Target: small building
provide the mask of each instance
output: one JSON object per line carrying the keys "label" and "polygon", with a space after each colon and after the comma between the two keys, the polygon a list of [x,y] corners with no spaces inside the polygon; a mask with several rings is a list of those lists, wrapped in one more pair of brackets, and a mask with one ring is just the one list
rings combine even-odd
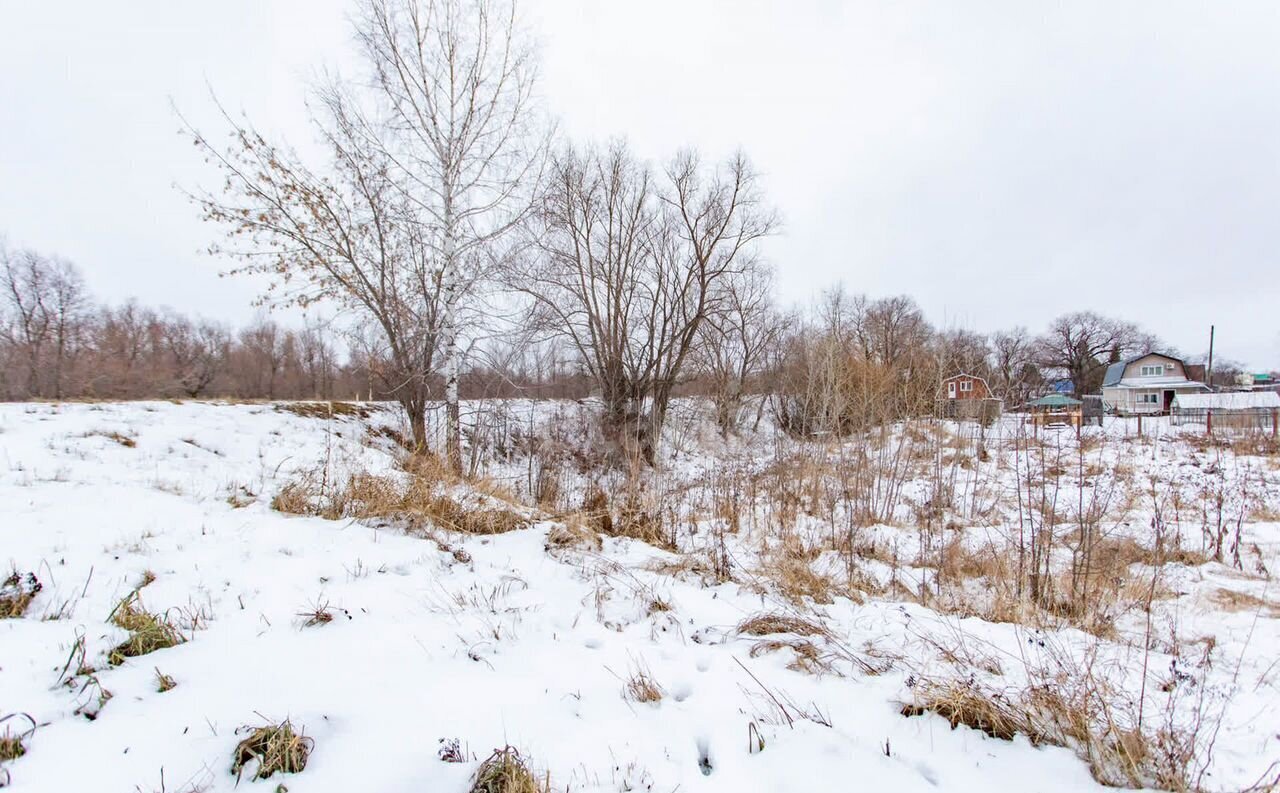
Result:
{"label": "small building", "polygon": [[1176,425],[1191,423],[1205,425],[1207,432],[1217,428],[1269,430],[1276,433],[1280,422],[1280,395],[1273,391],[1246,391],[1242,392],[1196,393],[1179,394],[1174,397],[1171,409],[1171,422]]}
{"label": "small building", "polygon": [[1106,409],[1120,415],[1162,415],[1170,412],[1175,396],[1208,392],[1208,385],[1188,378],[1186,365],[1181,359],[1165,354],[1152,352],[1110,364],[1105,373],[1102,388],[1102,400]]}
{"label": "small building", "polygon": [[994,397],[988,384],[982,377],[965,373],[960,373],[944,379],[941,384],[938,399],[940,406],[940,412],[943,417],[967,420],[977,420],[987,424],[1002,415],[1003,401]]}
{"label": "small building", "polygon": [[1068,425],[1076,427],[1078,431],[1083,422],[1083,402],[1063,394],[1053,393],[1029,402],[1025,407],[1031,412],[1031,422],[1036,426],[1059,426]]}

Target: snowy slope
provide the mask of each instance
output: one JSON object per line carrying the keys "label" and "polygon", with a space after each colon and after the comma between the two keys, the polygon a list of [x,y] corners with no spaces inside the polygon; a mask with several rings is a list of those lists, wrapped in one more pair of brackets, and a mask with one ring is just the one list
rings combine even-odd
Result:
{"label": "snowy slope", "polygon": [[[929,659],[923,637],[953,635],[960,623],[911,604],[839,601],[823,609],[834,671],[820,676],[790,669],[792,651],[751,653],[759,638],[735,632],[743,618],[786,607],[738,583],[711,586],[646,570],[646,562],[669,554],[630,540],[606,538],[603,553],[544,550],[548,524],[493,537],[450,537],[454,553],[391,528],[279,514],[268,507],[271,496],[292,474],[326,458],[371,471],[394,469],[390,448],[355,417],[321,422],[258,405],[136,404],[0,406],[0,564],[35,573],[45,585],[23,619],[0,620],[0,714],[28,713],[38,724],[25,756],[6,765],[13,791],[159,791],[195,790],[230,791],[237,786],[230,768],[238,727],[291,718],[316,744],[303,774],[240,785],[249,789],[325,792],[465,791],[475,764],[437,760],[440,739],[458,739],[478,761],[505,744],[517,747],[562,790],[604,791],[985,790],[1066,791],[1098,788],[1085,764],[1067,749],[998,740],[935,716],[902,718],[909,678]],[[189,642],[111,667],[105,653],[126,636],[106,618],[149,572],[156,578],[139,593],[147,609],[168,613],[188,630]],[[1276,752],[1274,690],[1257,694],[1256,743],[1235,746],[1240,780],[1265,768],[1257,753]],[[99,684],[113,694],[93,720],[76,713],[97,690],[58,684],[63,665],[81,635]],[[1016,660],[1039,645],[1017,628],[964,620],[964,626],[994,656]],[[667,695],[658,703],[638,704],[622,696],[627,679],[645,668]],[[863,674],[845,655],[915,658],[876,675]],[[302,615],[326,603],[337,617],[329,624],[307,627]],[[1274,621],[1267,619],[1252,641],[1276,648]],[[175,678],[178,687],[159,694],[155,669]],[[763,733],[765,749],[751,752],[749,729]]]}

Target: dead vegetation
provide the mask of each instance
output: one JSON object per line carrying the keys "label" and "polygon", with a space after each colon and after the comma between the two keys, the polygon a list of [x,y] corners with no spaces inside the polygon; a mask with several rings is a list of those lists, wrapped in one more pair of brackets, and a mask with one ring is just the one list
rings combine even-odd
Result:
{"label": "dead vegetation", "polygon": [[[23,713],[12,713],[0,718],[0,763],[13,761],[25,755],[27,750],[26,743],[36,730],[36,722],[30,715]],[[27,722],[25,728],[15,730],[23,721]]]}
{"label": "dead vegetation", "polygon": [[171,690],[177,686],[176,680],[171,676],[162,672],[157,668],[154,669],[157,689],[157,693],[164,693]]}
{"label": "dead vegetation", "polygon": [[567,516],[560,521],[552,525],[548,532],[545,546],[548,551],[557,550],[574,549],[592,552],[602,551],[603,545],[602,537],[594,531],[580,515],[575,514]]}
{"label": "dead vegetation", "polygon": [[1280,603],[1237,590],[1224,588],[1218,588],[1211,593],[1210,598],[1216,608],[1230,612],[1254,612],[1270,617],[1280,617]]}
{"label": "dead vegetation", "polygon": [[176,646],[186,641],[178,627],[169,617],[149,612],[142,606],[138,593],[134,591],[117,605],[109,618],[110,622],[129,632],[129,638],[112,649],[107,656],[111,666],[118,666],[128,658],[139,657],[159,650]]}
{"label": "dead vegetation", "polygon": [[540,781],[532,771],[526,759],[514,747],[508,746],[496,750],[484,761],[480,764],[473,777],[469,793],[550,793],[551,787],[549,775],[545,775]]}
{"label": "dead vegetation", "polygon": [[252,780],[266,779],[277,773],[298,773],[304,770],[314,746],[314,740],[295,730],[290,720],[286,719],[282,722],[255,727],[247,725],[239,729],[237,733],[249,733],[236,746],[231,770],[239,781],[246,768],[253,768]]}
{"label": "dead vegetation", "polygon": [[765,654],[782,651],[790,651],[795,658],[787,665],[787,669],[813,674],[824,674],[833,671],[828,654],[823,652],[813,642],[803,639],[784,640],[770,639],[763,639],[752,646],[749,652],[750,656],[754,658]]}
{"label": "dead vegetation", "polygon": [[1023,687],[998,688],[980,682],[976,676],[960,679],[919,678],[912,680],[912,702],[903,704],[900,712],[907,717],[934,713],[945,718],[953,728],[963,725],[1005,741],[1021,733],[1034,745],[1047,744],[1071,748],[1087,763],[1096,781],[1112,787],[1154,788],[1175,791],[1200,791],[1209,760],[1201,743],[1202,733],[1215,731],[1205,715],[1202,686],[1197,686],[1196,721],[1179,727],[1175,722],[1177,690],[1170,698],[1166,711],[1143,723],[1141,703],[1096,674],[1091,656],[1067,666],[1059,658],[1051,674],[1033,674],[1034,681]]}
{"label": "dead vegetation", "polygon": [[625,698],[633,702],[642,703],[656,703],[661,701],[666,693],[662,686],[657,682],[647,668],[638,667],[634,669],[626,681],[624,692]]}
{"label": "dead vegetation", "polygon": [[[299,612],[297,616],[302,619],[302,627],[313,627],[325,625],[331,623],[335,617],[335,609],[331,607],[327,601],[321,600],[316,600],[303,611]],[[350,620],[352,615],[345,609],[336,609]]]}
{"label": "dead vegetation", "polygon": [[407,460],[403,476],[356,472],[337,482],[331,481],[324,469],[309,471],[286,483],[271,500],[273,510],[292,514],[316,516],[328,519],[389,520],[402,522],[411,530],[428,523],[437,528],[469,534],[490,535],[526,528],[531,521],[523,512],[509,506],[494,495],[496,488],[489,488],[490,493],[478,492],[475,482],[461,483],[447,475],[439,464],[421,455]]}
{"label": "dead vegetation", "polygon": [[23,574],[14,569],[0,586],[0,619],[12,619],[22,617],[34,598],[42,589],[42,584],[32,572]]}
{"label": "dead vegetation", "polygon": [[744,635],[761,636],[788,634],[807,637],[814,636],[828,636],[827,629],[816,623],[800,617],[773,613],[759,615],[746,619],[737,626],[737,632]]}
{"label": "dead vegetation", "polygon": [[102,437],[112,441],[126,448],[135,448],[137,444],[134,438],[117,431],[111,430],[94,430],[84,434],[84,438],[95,437]]}
{"label": "dead vegetation", "polygon": [[277,411],[290,413],[305,418],[330,419],[336,417],[368,418],[373,412],[369,406],[349,402],[337,401],[314,402],[308,401],[278,403],[274,406]]}

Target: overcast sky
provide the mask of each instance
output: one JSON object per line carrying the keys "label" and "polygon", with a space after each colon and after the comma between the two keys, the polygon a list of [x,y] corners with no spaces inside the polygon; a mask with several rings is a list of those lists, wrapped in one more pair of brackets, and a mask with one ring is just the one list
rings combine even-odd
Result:
{"label": "overcast sky", "polygon": [[[1210,323],[1218,325],[1217,354],[1259,367],[1280,368],[1280,2],[904,2],[701,0],[525,0],[524,9],[540,40],[544,98],[566,134],[581,141],[624,136],[642,155],[659,161],[688,143],[717,158],[742,146],[761,172],[786,225],[766,249],[778,272],[783,302],[804,302],[835,282],[874,296],[909,293],[936,324],[985,331],[1020,324],[1039,332],[1059,312],[1089,308],[1138,322],[1189,355],[1205,351]],[[346,0],[224,0],[196,3],[167,0],[0,0],[0,231],[10,243],[68,256],[81,267],[94,294],[113,303],[131,297],[239,324],[252,317],[256,283],[217,277],[226,264],[201,253],[212,235],[173,184],[198,184],[205,174],[192,147],[178,136],[171,100],[198,124],[213,125],[206,84],[260,126],[306,142],[303,88],[314,67],[350,62]]]}

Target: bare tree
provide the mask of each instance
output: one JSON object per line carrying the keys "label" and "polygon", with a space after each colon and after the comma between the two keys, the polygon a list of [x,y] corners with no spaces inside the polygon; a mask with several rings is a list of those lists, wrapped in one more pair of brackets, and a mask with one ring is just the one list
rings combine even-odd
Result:
{"label": "bare tree", "polygon": [[761,373],[771,352],[782,336],[781,322],[772,305],[773,284],[771,271],[762,266],[749,264],[726,281],[724,300],[718,311],[709,314],[699,331],[695,354],[699,368],[709,380],[717,424],[724,437],[736,431],[740,425],[744,399],[752,379]]}
{"label": "bare tree", "polygon": [[441,368],[445,391],[447,459],[455,471],[462,471],[459,382],[463,351],[461,316],[477,285],[488,278],[496,247],[526,218],[532,208],[549,138],[541,129],[534,91],[537,63],[518,26],[515,4],[492,0],[363,0],[357,32],[390,124],[390,135],[365,123],[369,144],[381,147],[398,175],[410,205],[420,216],[427,270],[418,277],[432,283],[438,297]]}
{"label": "bare tree", "polygon": [[15,352],[21,359],[25,376],[22,388],[25,395],[63,398],[66,370],[83,329],[89,306],[82,279],[74,265],[64,259],[47,257],[30,250],[10,251],[0,242],[0,276],[3,280],[4,299],[10,316],[6,333]]}
{"label": "bare tree", "polygon": [[604,425],[626,452],[637,454],[652,464],[673,388],[681,377],[703,322],[725,304],[729,277],[742,270],[756,241],[770,232],[777,222],[760,195],[757,177],[740,154],[710,173],[704,173],[695,154],[683,153],[664,171],[661,189],[650,171],[618,143],[606,151],[564,151],[554,162],[550,187],[538,222],[539,255],[526,257],[510,285],[531,297],[544,326],[565,337],[586,366],[604,401]]}
{"label": "bare tree", "polygon": [[1042,379],[1036,363],[1036,349],[1034,340],[1025,327],[1016,327],[1007,331],[997,331],[991,337],[991,365],[993,380],[992,385],[998,395],[1011,405],[1020,405],[1028,400],[1032,390]]}
{"label": "bare tree", "polygon": [[1096,391],[1101,385],[1103,371],[1107,362],[1119,361],[1122,357],[1152,349],[1156,343],[1154,337],[1143,332],[1133,323],[1102,316],[1090,311],[1064,314],[1055,319],[1047,331],[1037,342],[1038,360],[1043,367],[1062,370],[1071,381],[1076,396]]}
{"label": "bare tree", "polygon": [[401,186],[394,181],[392,164],[380,147],[368,145],[368,128],[352,113],[352,100],[340,86],[331,85],[319,92],[319,109],[312,122],[328,150],[328,161],[317,171],[290,148],[273,144],[251,126],[223,114],[231,129],[231,143],[221,149],[188,124],[188,130],[197,145],[225,176],[222,190],[194,195],[206,219],[225,228],[228,242],[210,250],[242,258],[244,264],[232,272],[266,275],[270,280],[264,303],[305,307],[322,300],[333,300],[379,330],[380,381],[386,394],[400,403],[408,417],[416,447],[426,448],[425,416],[439,335],[438,284],[421,276],[429,270],[428,231],[422,227]]}

